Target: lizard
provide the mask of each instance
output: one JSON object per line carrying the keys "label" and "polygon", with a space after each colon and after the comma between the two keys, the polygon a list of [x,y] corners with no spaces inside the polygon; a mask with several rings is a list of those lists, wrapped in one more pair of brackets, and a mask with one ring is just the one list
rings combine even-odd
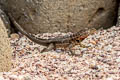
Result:
{"label": "lizard", "polygon": [[[61,42],[53,43],[48,46],[48,48],[43,49],[42,52],[44,52],[48,51],[52,49],[56,50],[56,48],[61,48],[62,46],[63,49],[67,49],[68,48],[72,55],[73,54],[74,54],[72,50],[73,47],[77,45],[80,45],[82,47],[86,47],[86,46],[81,44],[82,41],[90,35],[94,34],[96,31],[96,29],[94,28],[89,29],[85,28],[87,29],[83,29],[78,32],[75,33],[69,36],[65,36],[61,38]],[[62,39],[65,38],[64,40]]]}
{"label": "lizard", "polygon": [[52,38],[48,39],[44,39],[36,37],[35,36],[31,34],[26,32],[15,20],[10,14],[8,14],[10,19],[18,30],[24,35],[28,37],[29,39],[38,44],[44,45],[49,47],[43,49],[41,52],[41,53],[44,52],[49,51],[53,49],[56,49],[57,47],[61,47],[61,46],[65,48],[68,47],[71,53],[73,54],[73,51],[72,53],[71,49],[73,46],[74,42],[75,42],[79,43],[83,40],[88,36],[91,34],[92,34],[97,30],[94,28],[88,29],[86,28],[81,30],[77,32],[72,34],[73,35],[68,35],[61,37],[57,37],[50,39]]}

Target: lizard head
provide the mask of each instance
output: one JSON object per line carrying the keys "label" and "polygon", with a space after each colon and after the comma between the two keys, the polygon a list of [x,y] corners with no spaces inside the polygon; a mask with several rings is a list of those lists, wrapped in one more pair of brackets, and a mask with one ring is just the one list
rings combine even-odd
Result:
{"label": "lizard head", "polygon": [[90,29],[86,28],[85,30],[80,31],[78,37],[77,35],[76,40],[80,40],[81,41],[88,37],[88,36],[93,34],[97,31],[96,30],[95,28],[88,28]]}

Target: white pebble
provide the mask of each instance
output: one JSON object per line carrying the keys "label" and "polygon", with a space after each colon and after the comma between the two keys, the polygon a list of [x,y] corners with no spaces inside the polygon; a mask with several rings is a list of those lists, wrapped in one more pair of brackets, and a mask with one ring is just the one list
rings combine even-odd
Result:
{"label": "white pebble", "polygon": [[106,80],[113,80],[113,78],[109,77],[111,78],[107,78]]}
{"label": "white pebble", "polygon": [[19,75],[18,78],[18,80],[23,80],[24,79],[24,75]]}
{"label": "white pebble", "polygon": [[0,80],[4,80],[5,79],[1,76],[0,75]]}
{"label": "white pebble", "polygon": [[18,78],[17,75],[10,75],[10,77],[9,75],[10,79],[17,79]]}

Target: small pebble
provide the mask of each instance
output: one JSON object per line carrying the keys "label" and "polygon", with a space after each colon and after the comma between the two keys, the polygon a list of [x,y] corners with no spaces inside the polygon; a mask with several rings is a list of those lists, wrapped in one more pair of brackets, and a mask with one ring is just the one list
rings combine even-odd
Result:
{"label": "small pebble", "polygon": [[[120,43],[120,27],[116,27],[114,26],[110,28],[105,30],[99,30],[94,34],[89,36],[83,41],[81,42],[86,46],[88,47],[84,48],[81,48],[79,45],[75,46],[73,52],[74,50],[75,54],[82,54],[82,56],[78,55],[69,55],[69,50],[65,51],[58,50],[54,51],[55,50],[41,53],[39,52],[46,46],[40,45],[39,45],[33,42],[25,36],[21,34],[12,34],[11,37],[11,45],[13,49],[13,57],[12,61],[13,61],[12,69],[8,72],[0,72],[0,80],[77,80],[120,80]],[[46,38],[52,36],[50,37],[62,36],[67,34],[62,34],[58,32],[59,33],[51,34],[47,33],[43,35],[39,35],[37,36],[42,37]]]}

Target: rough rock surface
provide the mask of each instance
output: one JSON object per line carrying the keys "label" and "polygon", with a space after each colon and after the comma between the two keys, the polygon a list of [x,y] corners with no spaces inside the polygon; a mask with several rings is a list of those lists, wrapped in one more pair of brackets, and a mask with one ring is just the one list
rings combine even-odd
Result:
{"label": "rough rock surface", "polygon": [[11,68],[11,64],[12,60],[11,62],[12,56],[12,50],[10,44],[10,40],[8,38],[7,29],[5,28],[5,24],[4,24],[2,19],[0,16],[0,72],[3,71],[9,71]]}
{"label": "rough rock surface", "polygon": [[2,9],[0,5],[0,16],[2,19],[7,30],[8,35],[10,35],[11,32],[12,34],[12,26],[11,28],[9,19],[5,13]]}
{"label": "rough rock surface", "polygon": [[5,11],[11,13],[12,15],[15,19],[23,28],[29,32],[33,33],[54,32],[58,32],[56,31],[65,32],[74,32],[78,31],[82,28],[87,27],[94,27],[98,28],[101,27],[105,27],[106,29],[106,26],[109,27],[113,25],[115,19],[116,11],[115,12],[116,8],[117,0],[68,0],[70,1],[66,0],[1,0],[0,2],[0,6],[1,5],[4,7]]}
{"label": "rough rock surface", "polygon": [[119,2],[118,9],[118,13],[117,22],[117,26],[119,26],[120,24],[120,0]]}

